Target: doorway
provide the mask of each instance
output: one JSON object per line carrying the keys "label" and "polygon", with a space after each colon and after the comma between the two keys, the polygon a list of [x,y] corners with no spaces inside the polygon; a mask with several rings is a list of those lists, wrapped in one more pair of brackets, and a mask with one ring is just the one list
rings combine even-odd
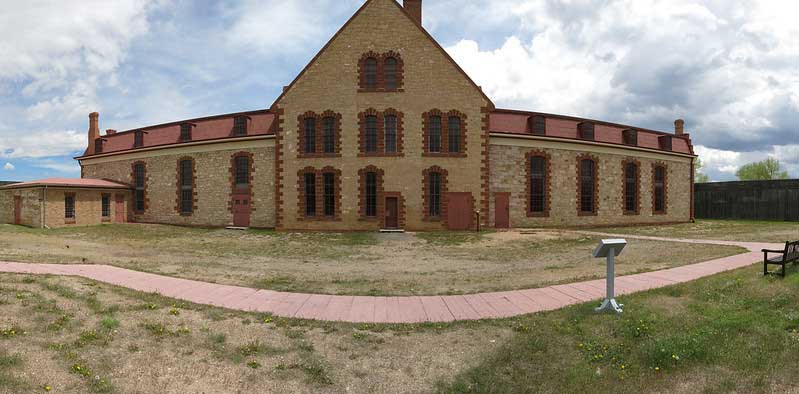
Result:
{"label": "doorway", "polygon": [[22,201],[21,196],[14,196],[14,224],[16,225],[20,225],[21,223],[21,217]]}
{"label": "doorway", "polygon": [[115,197],[115,223],[125,223],[125,196],[121,194],[117,194]]}
{"label": "doorway", "polygon": [[233,226],[238,227],[250,227],[251,202],[250,194],[238,193],[232,195]]}
{"label": "doorway", "polygon": [[495,208],[495,228],[501,228],[505,229],[510,228],[509,213],[509,203],[510,193],[495,193],[495,200],[494,204]]}
{"label": "doorway", "polygon": [[399,216],[398,197],[386,197],[385,202],[385,229],[399,229]]}
{"label": "doorway", "polygon": [[449,230],[463,231],[472,229],[473,219],[475,214],[473,205],[474,203],[472,194],[468,192],[450,192],[445,195],[446,201],[446,206],[447,226]]}

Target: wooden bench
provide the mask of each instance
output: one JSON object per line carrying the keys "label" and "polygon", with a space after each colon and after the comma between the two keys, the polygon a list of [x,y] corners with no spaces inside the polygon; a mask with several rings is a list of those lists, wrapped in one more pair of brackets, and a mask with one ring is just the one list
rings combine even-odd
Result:
{"label": "wooden bench", "polygon": [[[764,275],[775,274],[779,272],[771,272],[767,269],[769,265],[779,265],[782,267],[779,273],[784,278],[786,274],[786,264],[791,262],[795,263],[799,262],[799,241],[795,241],[793,242],[786,242],[785,248],[782,250],[773,250],[763,249],[764,257]],[[779,255],[770,258],[768,257],[769,253],[779,253]]]}

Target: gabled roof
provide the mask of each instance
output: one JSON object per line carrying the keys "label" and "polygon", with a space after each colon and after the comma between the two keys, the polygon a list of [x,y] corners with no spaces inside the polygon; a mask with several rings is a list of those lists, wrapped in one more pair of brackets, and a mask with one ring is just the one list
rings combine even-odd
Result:
{"label": "gabled roof", "polygon": [[16,183],[0,187],[0,189],[13,189],[35,187],[55,187],[78,188],[118,189],[130,189],[130,186],[125,184],[101,179],[77,178],[48,178],[38,180]]}
{"label": "gabled roof", "polygon": [[[357,18],[366,7],[374,1],[383,1],[381,0],[367,0],[347,21],[317,53],[295,78],[282,92],[269,108],[273,108],[292,88],[297,82],[330,46],[351,23],[351,22]],[[434,45],[444,56],[482,96],[489,104],[493,108],[494,106],[493,101],[485,94],[480,86],[475,83],[472,79],[457,63],[417,20],[410,16],[404,8],[394,0],[389,0],[400,10],[402,14],[410,20]]]}

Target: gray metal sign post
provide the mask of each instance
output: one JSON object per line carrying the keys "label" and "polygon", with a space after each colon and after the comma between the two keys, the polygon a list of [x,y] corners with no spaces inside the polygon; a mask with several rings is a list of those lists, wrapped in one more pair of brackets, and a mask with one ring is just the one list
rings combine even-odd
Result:
{"label": "gray metal sign post", "polygon": [[626,240],[622,239],[602,239],[593,253],[593,257],[606,257],[607,261],[606,298],[599,307],[594,310],[597,312],[611,312],[622,313],[623,304],[619,304],[615,299],[615,256],[618,256],[627,244]]}

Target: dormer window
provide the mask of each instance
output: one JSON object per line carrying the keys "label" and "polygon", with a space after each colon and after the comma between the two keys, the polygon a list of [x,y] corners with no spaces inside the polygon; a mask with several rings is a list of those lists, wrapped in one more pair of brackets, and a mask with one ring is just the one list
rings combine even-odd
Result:
{"label": "dormer window", "polygon": [[245,116],[235,116],[234,121],[233,136],[245,136],[248,134],[247,125],[247,120],[249,119]]}
{"label": "dormer window", "polygon": [[99,154],[102,153],[103,145],[103,139],[101,138],[99,138],[95,140],[95,154]]}
{"label": "dormer window", "polygon": [[187,142],[192,140],[192,125],[188,123],[185,123],[180,125],[180,142]]}
{"label": "dormer window", "polygon": [[672,149],[672,137],[668,135],[663,135],[658,138],[659,142],[659,146],[661,150],[671,151]]}
{"label": "dormer window", "polygon": [[546,135],[546,121],[545,116],[535,115],[528,118],[528,126],[531,134],[536,135]]}
{"label": "dormer window", "polygon": [[578,135],[580,139],[594,141],[594,124],[590,122],[584,122],[578,124]]}
{"label": "dormer window", "polygon": [[139,130],[134,132],[134,148],[138,148],[143,146],[144,132],[144,131]]}
{"label": "dormer window", "polygon": [[627,129],[622,132],[623,141],[624,145],[637,146],[637,130],[633,129]]}

